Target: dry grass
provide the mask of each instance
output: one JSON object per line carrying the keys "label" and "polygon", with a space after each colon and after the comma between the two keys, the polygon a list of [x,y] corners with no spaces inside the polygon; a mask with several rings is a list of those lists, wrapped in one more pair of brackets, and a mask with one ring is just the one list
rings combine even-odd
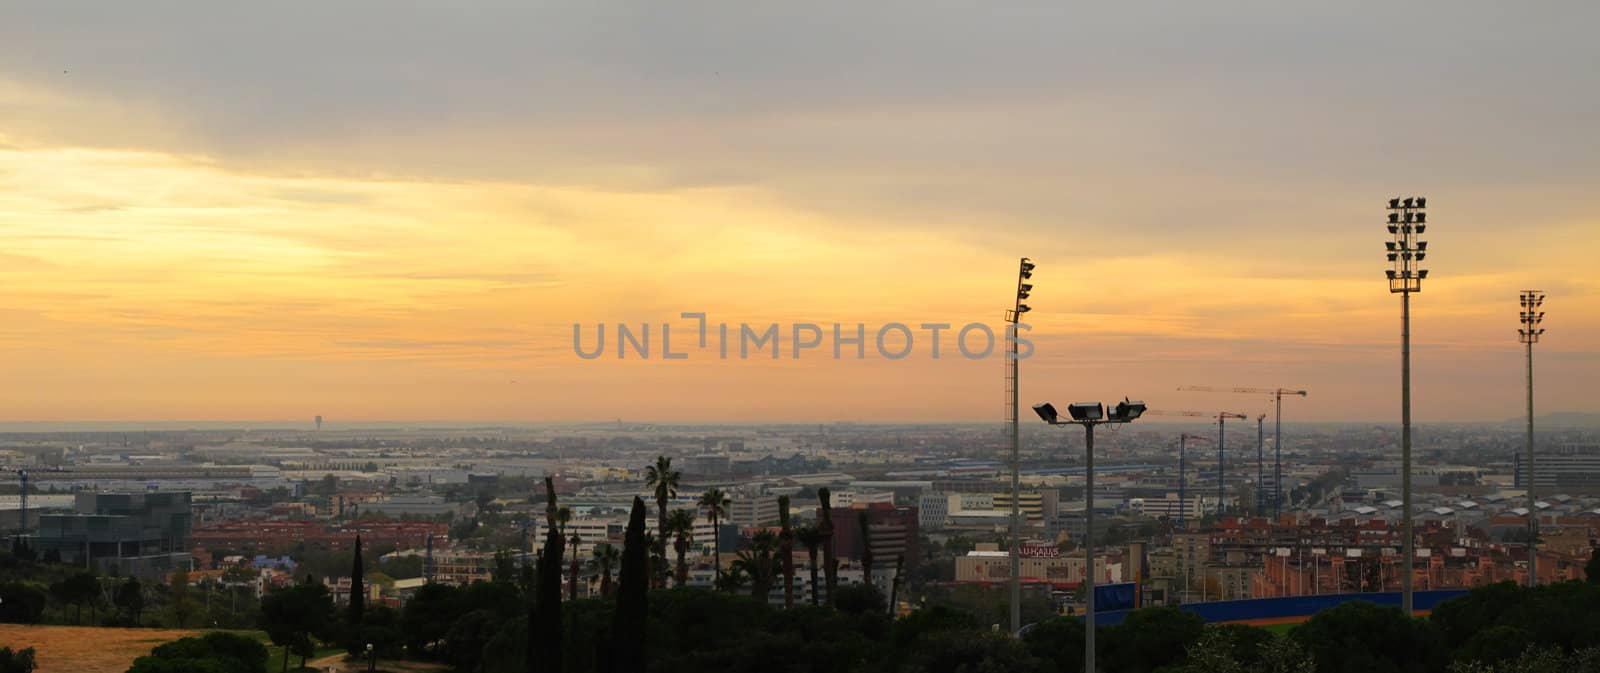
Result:
{"label": "dry grass", "polygon": [[178,630],[0,624],[0,645],[18,649],[35,647],[39,673],[124,673],[136,657],[146,654],[157,645],[201,632],[190,630]]}

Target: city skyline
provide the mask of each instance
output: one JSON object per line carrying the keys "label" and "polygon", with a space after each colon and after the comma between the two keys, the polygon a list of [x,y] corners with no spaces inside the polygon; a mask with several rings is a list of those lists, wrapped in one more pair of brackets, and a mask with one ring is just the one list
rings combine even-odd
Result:
{"label": "city skyline", "polygon": [[1548,291],[1550,316],[1537,359],[1538,412],[1600,412],[1588,383],[1600,375],[1600,279],[1589,260],[1600,241],[1600,154],[1593,138],[1592,49],[1576,2],[1561,15],[1491,5],[1297,9],[1236,6],[1083,12],[761,8],[740,16],[693,4],[679,11],[538,9],[448,13],[343,5],[305,13],[197,6],[0,8],[0,365],[2,421],[304,419],[483,421],[995,421],[1004,417],[1001,361],[913,358],[852,360],[582,360],[572,352],[571,325],[674,322],[687,310],[732,323],[983,323],[1000,328],[1020,255],[1038,262],[1028,322],[1037,353],[1022,365],[1021,402],[1143,398],[1152,408],[1264,412],[1267,398],[1176,392],[1183,385],[1290,387],[1311,392],[1285,409],[1285,421],[1398,421],[1399,308],[1383,282],[1384,202],[1397,195],[1430,198],[1430,285],[1413,300],[1415,414],[1418,422],[1512,420],[1524,396],[1514,297],[1526,286]]}

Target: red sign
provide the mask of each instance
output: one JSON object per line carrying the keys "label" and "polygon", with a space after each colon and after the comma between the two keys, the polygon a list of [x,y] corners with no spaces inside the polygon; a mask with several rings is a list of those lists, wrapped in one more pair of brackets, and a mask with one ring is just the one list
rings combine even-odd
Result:
{"label": "red sign", "polygon": [[1060,549],[1054,545],[1044,544],[1025,544],[1020,547],[1020,556],[1028,558],[1056,558],[1060,556]]}

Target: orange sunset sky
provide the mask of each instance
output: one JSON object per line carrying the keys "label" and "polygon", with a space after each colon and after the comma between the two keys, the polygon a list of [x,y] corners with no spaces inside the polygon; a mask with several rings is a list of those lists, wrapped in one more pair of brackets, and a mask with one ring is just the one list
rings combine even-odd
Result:
{"label": "orange sunset sky", "polygon": [[1424,421],[1513,419],[1522,414],[1523,362],[1516,336],[1519,289],[1547,290],[1547,337],[1536,349],[1541,411],[1600,411],[1593,382],[1600,378],[1600,47],[1589,33],[1600,17],[1595,3],[1333,3],[1159,3],[1124,9],[929,3],[643,3],[477,8],[381,3],[159,3],[152,6],[26,2],[0,8],[0,421],[291,419],[485,421],[999,421],[1003,412],[1002,361],[915,356],[833,361],[830,341],[799,359],[580,360],[572,350],[572,324],[670,322],[689,340],[684,311],[705,311],[713,323],[1002,323],[1020,255],[1037,261],[1022,401],[1136,397],[1169,409],[1264,411],[1264,399],[1174,392],[1182,384],[1288,386],[1311,390],[1288,410],[1290,419],[1398,422],[1399,304],[1383,281],[1384,205],[1389,196],[1428,196],[1431,277],[1414,302],[1416,417]]}

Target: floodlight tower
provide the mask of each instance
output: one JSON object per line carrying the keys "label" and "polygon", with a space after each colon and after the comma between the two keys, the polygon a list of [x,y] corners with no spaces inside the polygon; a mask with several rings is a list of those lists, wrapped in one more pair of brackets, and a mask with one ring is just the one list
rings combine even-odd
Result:
{"label": "floodlight tower", "polygon": [[1009,523],[1010,539],[1010,619],[1011,633],[1015,635],[1022,628],[1020,605],[1021,596],[1020,565],[1020,445],[1018,409],[1019,379],[1018,341],[1015,337],[1020,315],[1029,311],[1030,307],[1022,302],[1030,296],[1032,284],[1027,283],[1035,266],[1026,256],[1019,260],[1018,282],[1014,300],[1014,308],[1006,312],[1011,348],[1007,358],[1008,420],[1010,427],[1011,507]]}
{"label": "floodlight tower", "polygon": [[1426,255],[1427,243],[1418,238],[1426,229],[1426,197],[1390,198],[1388,205],[1387,229],[1394,239],[1386,243],[1386,258],[1393,268],[1386,270],[1390,291],[1402,295],[1402,398],[1401,402],[1402,424],[1402,539],[1405,570],[1402,574],[1402,610],[1408,617],[1413,615],[1413,581],[1415,554],[1413,535],[1411,443],[1410,336],[1410,293],[1421,292],[1421,281],[1427,277],[1428,271],[1419,267]]}
{"label": "floodlight tower", "polygon": [[1545,313],[1540,310],[1546,295],[1540,290],[1526,290],[1521,293],[1521,320],[1522,326],[1519,330],[1519,340],[1526,346],[1527,406],[1527,433],[1525,483],[1527,493],[1529,517],[1528,522],[1528,565],[1529,569],[1528,586],[1537,586],[1536,562],[1538,535],[1537,509],[1534,489],[1535,481],[1533,364],[1533,346],[1545,331],[1540,326]]}
{"label": "floodlight tower", "polygon": [[1094,511],[1094,455],[1093,450],[1094,426],[1105,423],[1130,423],[1145,413],[1146,406],[1143,402],[1126,399],[1107,412],[1105,406],[1098,402],[1068,404],[1070,419],[1061,419],[1053,405],[1047,402],[1034,405],[1033,409],[1045,423],[1053,425],[1079,424],[1086,430],[1085,492],[1085,578],[1086,598],[1085,621],[1085,673],[1095,673],[1095,586],[1093,517]]}

